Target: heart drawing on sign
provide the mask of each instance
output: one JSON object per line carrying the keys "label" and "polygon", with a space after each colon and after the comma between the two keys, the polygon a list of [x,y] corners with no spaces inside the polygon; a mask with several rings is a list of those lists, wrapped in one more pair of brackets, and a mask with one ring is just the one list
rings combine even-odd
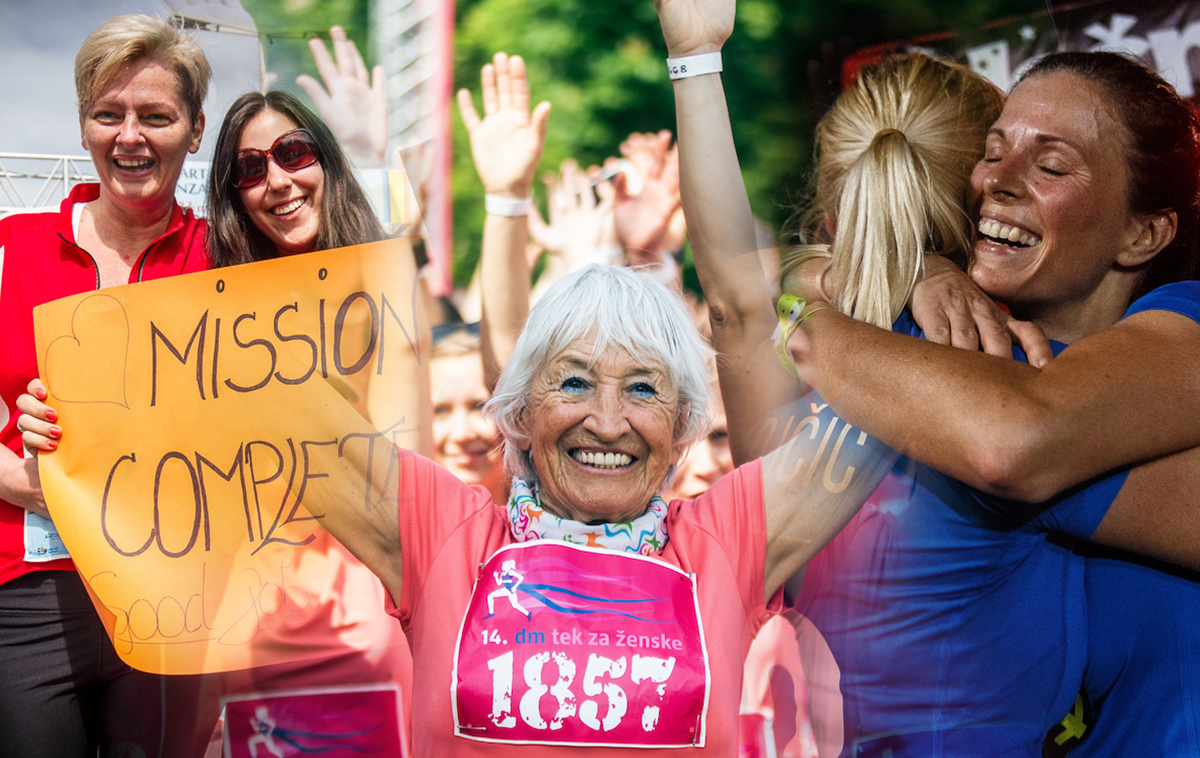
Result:
{"label": "heart drawing on sign", "polygon": [[125,382],[129,343],[129,327],[128,316],[122,303],[110,295],[97,294],[81,300],[72,315],[71,334],[58,337],[48,344],[44,363],[49,394],[57,401],[68,403],[111,403],[128,409]]}

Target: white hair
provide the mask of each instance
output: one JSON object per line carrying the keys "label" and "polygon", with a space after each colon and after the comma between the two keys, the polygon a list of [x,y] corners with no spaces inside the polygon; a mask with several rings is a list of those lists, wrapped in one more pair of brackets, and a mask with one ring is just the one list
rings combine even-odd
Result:
{"label": "white hair", "polygon": [[[707,434],[708,372],[705,361],[706,348],[682,299],[665,286],[623,267],[592,264],[557,281],[533,307],[508,364],[483,412],[494,421],[504,438],[504,464],[507,472],[531,482],[538,481],[530,450],[523,450],[511,441],[520,435],[520,420],[529,408],[534,379],[556,355],[581,338],[593,337],[595,356],[612,349],[623,349],[639,362],[656,361],[665,367],[679,398],[673,448],[677,454]],[[661,488],[668,487],[676,469],[673,464]]]}

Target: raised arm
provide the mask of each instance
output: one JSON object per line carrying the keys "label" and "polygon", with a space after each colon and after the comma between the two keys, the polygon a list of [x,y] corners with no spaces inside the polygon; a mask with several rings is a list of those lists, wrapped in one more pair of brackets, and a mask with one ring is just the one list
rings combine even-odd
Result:
{"label": "raised arm", "polygon": [[[723,86],[719,73],[674,80],[677,115],[681,194],[695,265],[709,306],[714,344],[720,354],[718,365],[721,388],[726,405],[733,456],[737,465],[761,456],[778,446],[781,439],[768,439],[756,431],[767,415],[803,396],[802,386],[783,368],[775,351],[773,336],[779,324],[769,285],[759,260],[753,218],[735,150]],[[669,55],[674,58],[719,51],[733,29],[735,0],[655,0]]]}
{"label": "raised arm", "polygon": [[802,325],[806,335],[793,336],[792,346],[802,375],[847,419],[908,456],[985,491],[1026,501],[1040,501],[1106,471],[1200,445],[1200,324],[1175,312],[1151,311],[1135,314],[1114,326],[1076,342],[1042,369],[982,354],[957,350],[871,328],[831,310],[817,312]]}
{"label": "raised arm", "polygon": [[763,457],[762,467],[767,540],[765,582],[766,597],[770,598],[778,588],[798,571],[844,527],[879,485],[899,455],[841,419],[813,393],[776,414],[791,428],[767,432],[767,438],[787,437],[787,443]]}
{"label": "raised arm", "polygon": [[489,212],[486,219],[481,259],[482,303],[481,336],[486,384],[492,387],[511,354],[528,312],[530,288],[530,266],[526,256],[529,228],[526,214],[499,208],[508,201],[521,201],[529,198],[535,171],[543,150],[550,104],[544,101],[530,111],[530,94],[524,61],[519,57],[500,52],[481,71],[484,117],[480,120],[468,90],[459,90],[457,97],[459,108],[470,138],[473,160],[486,193],[500,201],[495,204],[500,213]]}

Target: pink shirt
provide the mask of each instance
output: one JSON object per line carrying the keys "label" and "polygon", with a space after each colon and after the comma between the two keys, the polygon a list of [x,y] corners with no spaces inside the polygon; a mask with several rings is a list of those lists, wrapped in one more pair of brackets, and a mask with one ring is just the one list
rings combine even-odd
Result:
{"label": "pink shirt", "polygon": [[455,737],[451,699],[451,678],[456,639],[480,565],[498,549],[513,542],[505,507],[494,503],[484,488],[467,486],[429,460],[401,450],[399,516],[404,585],[396,615],[400,619],[412,645],[414,665],[413,744],[415,756],[557,756],[565,754],[645,757],[658,754],[669,755],[736,756],[739,701],[743,660],[758,629],[770,616],[764,597],[766,539],[761,467],[758,460],[736,470],[694,501],[672,501],[667,517],[669,541],[658,558],[696,576],[699,606],[712,672],[706,749],[573,748],[486,743]]}

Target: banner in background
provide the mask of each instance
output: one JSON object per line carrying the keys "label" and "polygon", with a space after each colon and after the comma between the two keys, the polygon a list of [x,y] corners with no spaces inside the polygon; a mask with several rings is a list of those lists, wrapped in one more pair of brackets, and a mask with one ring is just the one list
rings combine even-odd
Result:
{"label": "banner in background", "polygon": [[843,86],[853,80],[858,69],[899,48],[928,48],[953,57],[987,78],[1006,92],[1018,81],[1022,72],[1042,56],[1055,51],[1112,51],[1132,55],[1162,75],[1183,97],[1196,99],[1196,83],[1200,78],[1200,56],[1190,54],[1200,48],[1200,2],[1183,1],[1147,4],[1130,0],[1114,0],[1088,3],[1060,3],[1052,6],[1052,15],[1042,14],[1002,20],[987,25],[970,38],[948,34],[935,35],[863,48],[845,59],[842,70]]}

